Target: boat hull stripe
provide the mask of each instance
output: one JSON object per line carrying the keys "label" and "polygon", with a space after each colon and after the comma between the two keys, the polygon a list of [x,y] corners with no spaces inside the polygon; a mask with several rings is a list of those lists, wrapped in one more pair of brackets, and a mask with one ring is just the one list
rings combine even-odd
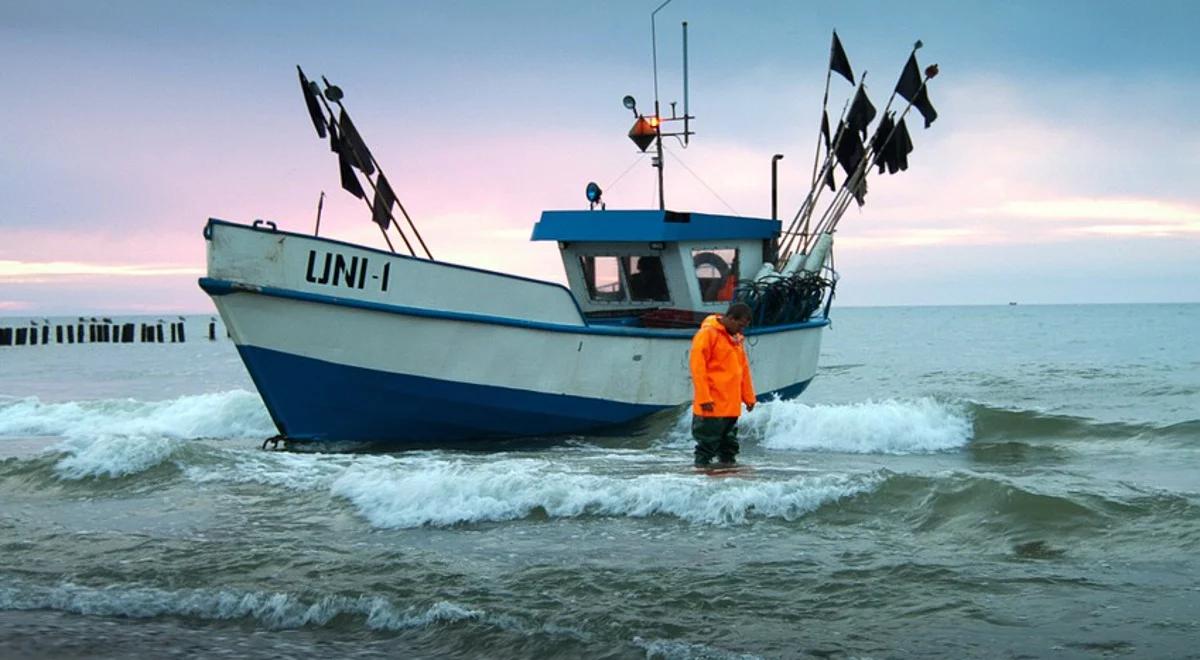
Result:
{"label": "boat hull stripe", "polygon": [[[265,286],[251,286],[206,277],[198,279],[200,287],[211,296],[218,296],[239,293],[248,293],[280,298],[412,316],[516,327],[584,335],[610,335],[630,337],[645,337],[690,340],[696,329],[651,329],[596,325],[572,325],[525,320],[521,319],[387,304],[342,297],[332,296]],[[812,328],[820,328],[829,324],[828,319],[821,318],[802,323],[748,329],[745,334],[750,337],[761,335]]]}

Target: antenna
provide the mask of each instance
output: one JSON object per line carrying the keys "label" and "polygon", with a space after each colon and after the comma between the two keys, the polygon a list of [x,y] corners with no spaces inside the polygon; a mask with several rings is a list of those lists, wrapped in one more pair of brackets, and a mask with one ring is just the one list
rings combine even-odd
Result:
{"label": "antenna", "polygon": [[656,114],[658,113],[659,96],[658,91],[657,59],[655,18],[657,13],[673,0],[666,0],[653,11],[651,16],[652,28],[652,51],[653,73],[655,108]]}
{"label": "antenna", "polygon": [[[645,152],[651,144],[655,144],[655,154],[652,160],[652,166],[658,170],[658,197],[660,210],[665,210],[662,137],[666,136],[679,138],[686,149],[691,134],[690,127],[690,119],[694,118],[689,114],[688,97],[687,30],[687,21],[683,22],[683,74],[684,116],[678,117],[675,111],[675,102],[671,103],[671,117],[662,117],[658,91],[656,28],[655,15],[673,0],[665,0],[651,13],[653,70],[654,84],[654,112],[649,117],[638,112],[635,99],[631,96],[624,96],[623,106],[632,111],[636,119],[628,134],[640,151]],[[663,132],[662,124],[669,121],[684,121],[683,132]]]}
{"label": "antenna", "polygon": [[688,81],[688,37],[687,22],[683,20],[682,25],[683,70],[683,92],[684,132],[683,137],[685,149],[688,143],[690,135],[689,126]]}

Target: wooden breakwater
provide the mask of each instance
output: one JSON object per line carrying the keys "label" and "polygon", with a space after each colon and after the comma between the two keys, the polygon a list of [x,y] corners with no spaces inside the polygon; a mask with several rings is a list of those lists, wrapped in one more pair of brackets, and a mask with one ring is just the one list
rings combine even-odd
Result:
{"label": "wooden breakwater", "polygon": [[171,344],[187,342],[189,335],[202,341],[215,341],[228,335],[216,317],[177,317],[169,319],[147,317],[118,319],[103,317],[74,317],[76,318],[42,319],[0,318],[0,347],[45,346],[55,344],[125,344],[142,343]]}

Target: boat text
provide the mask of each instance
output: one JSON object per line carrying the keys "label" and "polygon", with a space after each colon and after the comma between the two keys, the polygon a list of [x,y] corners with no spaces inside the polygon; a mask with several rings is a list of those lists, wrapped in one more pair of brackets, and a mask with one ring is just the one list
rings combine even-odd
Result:
{"label": "boat text", "polygon": [[307,261],[306,282],[323,285],[338,286],[362,290],[369,283],[378,283],[380,291],[385,292],[389,289],[390,263],[384,263],[378,273],[370,273],[369,258],[355,256],[347,257],[339,253],[325,252],[321,257],[316,250],[310,250]]}

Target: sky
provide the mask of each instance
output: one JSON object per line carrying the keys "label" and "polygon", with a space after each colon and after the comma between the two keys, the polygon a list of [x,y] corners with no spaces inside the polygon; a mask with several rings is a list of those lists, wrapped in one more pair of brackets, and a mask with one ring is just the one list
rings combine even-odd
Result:
{"label": "sky", "polygon": [[[541,210],[586,208],[585,184],[599,182],[610,208],[655,208],[655,172],[626,136],[633,119],[620,100],[629,93],[647,110],[654,100],[649,17],[658,0],[499,2],[6,1],[0,4],[0,88],[6,93],[0,144],[0,315],[210,312],[213,306],[196,284],[205,267],[204,222],[211,217],[241,222],[268,218],[289,231],[312,232],[319,193],[326,192],[321,235],[383,248],[364,203],[339,189],[337,162],[311,126],[298,89],[295,65],[344,88],[348,110],[437,259],[564,282],[556,245],[527,240]],[[910,121],[915,148],[905,174],[871,178],[866,207],[847,211],[835,239],[839,305],[1200,302],[1200,40],[1200,4],[1192,2],[1028,1],[984,2],[730,2],[675,0],[658,14],[659,95],[664,104],[682,100],[680,21],[689,23],[690,102],[697,134],[686,150],[668,144],[665,196],[669,209],[769,217],[771,155],[781,152],[779,215],[790,218],[808,191],[832,31],[836,28],[856,74],[867,70],[867,91],[883,107],[915,40],[923,40],[919,62],[941,67],[929,90],[940,117],[928,130]],[[853,88],[834,76],[829,106],[838,113]]]}

